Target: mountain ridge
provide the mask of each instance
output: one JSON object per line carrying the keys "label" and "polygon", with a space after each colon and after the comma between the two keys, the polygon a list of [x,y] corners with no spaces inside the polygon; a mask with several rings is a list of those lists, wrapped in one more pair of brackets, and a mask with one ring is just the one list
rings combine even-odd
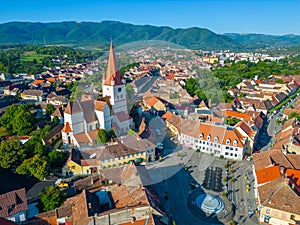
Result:
{"label": "mountain ridge", "polygon": [[100,22],[69,21],[44,23],[40,22],[17,22],[19,21],[4,23],[0,24],[0,44],[23,44],[27,45],[60,44],[75,46],[105,46],[112,38],[116,44],[123,44],[136,41],[147,40],[158,40],[172,42],[192,49],[215,50],[254,48],[277,46],[287,46],[300,45],[300,36],[294,35],[279,36],[259,34],[248,34],[226,33],[222,35],[213,32],[206,28],[193,27],[187,28],[172,28],[167,26],[137,25],[115,21],[104,20]]}

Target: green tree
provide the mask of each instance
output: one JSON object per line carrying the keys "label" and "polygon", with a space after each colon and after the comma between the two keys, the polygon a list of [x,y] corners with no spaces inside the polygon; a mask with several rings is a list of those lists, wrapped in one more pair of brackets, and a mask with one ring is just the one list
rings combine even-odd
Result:
{"label": "green tree", "polygon": [[291,114],[287,117],[290,119],[295,118],[299,120],[300,122],[300,114],[296,112],[291,112],[293,113],[289,113]]}
{"label": "green tree", "polygon": [[278,79],[275,80],[275,83],[279,84],[283,84],[284,83],[283,80],[278,78]]}
{"label": "green tree", "polygon": [[97,137],[97,143],[105,143],[109,140],[108,137],[107,133],[105,129],[99,129]]}
{"label": "green tree", "polygon": [[31,112],[22,111],[18,113],[17,114],[13,120],[13,133],[17,133],[19,135],[28,135],[33,129],[33,119],[30,113]]}
{"label": "green tree", "polygon": [[58,124],[60,121],[58,117],[56,116],[53,117],[53,122],[54,124]]}
{"label": "green tree", "polygon": [[4,168],[16,168],[22,161],[26,156],[25,149],[24,147],[19,140],[12,138],[10,138],[10,139],[2,141],[0,145],[0,166]]}
{"label": "green tree", "polygon": [[17,173],[22,174],[28,174],[33,176],[39,179],[43,179],[49,175],[49,170],[50,168],[49,163],[47,157],[43,156],[39,155],[41,154],[36,154],[31,158],[24,160],[22,164],[16,169]]}
{"label": "green tree", "polygon": [[66,199],[66,194],[64,191],[60,190],[59,189],[52,186],[49,186],[49,187],[42,191],[39,196],[39,201],[38,208],[43,212],[45,211],[49,211],[58,207],[62,206],[64,202]]}
{"label": "green tree", "polygon": [[187,78],[186,85],[186,89],[189,93],[194,94],[196,86],[196,82],[194,78],[189,78],[188,80]]}
{"label": "green tree", "polygon": [[46,107],[46,113],[49,115],[51,115],[55,110],[54,106],[51,104],[47,104]]}
{"label": "green tree", "polygon": [[49,152],[48,156],[49,158],[49,163],[50,161],[51,168],[55,168],[60,167],[64,164],[67,158],[67,154],[65,152],[61,151],[54,150],[54,151]]}

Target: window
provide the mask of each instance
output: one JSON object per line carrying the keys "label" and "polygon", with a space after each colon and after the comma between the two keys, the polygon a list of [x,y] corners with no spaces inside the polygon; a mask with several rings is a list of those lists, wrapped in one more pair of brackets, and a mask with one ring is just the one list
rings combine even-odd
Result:
{"label": "window", "polygon": [[216,144],[214,144],[214,147],[216,147]]}
{"label": "window", "polygon": [[237,154],[236,154],[233,156],[237,157]]}
{"label": "window", "polygon": [[226,145],[230,144],[230,139],[227,139],[226,141]]}
{"label": "window", "polygon": [[220,148],[220,145],[218,145],[218,148]]}
{"label": "window", "polygon": [[225,152],[225,155],[229,155],[229,153],[227,152]]}
{"label": "window", "polygon": [[199,137],[202,138],[203,138],[203,133],[201,133]]}
{"label": "window", "polygon": [[[203,145],[204,144],[207,142],[203,141]],[[200,141],[200,143],[201,143],[201,142]]]}
{"label": "window", "polygon": [[203,141],[199,141],[200,145],[202,142]]}
{"label": "window", "polygon": [[233,156],[233,153],[230,153],[230,156]]}
{"label": "window", "polygon": [[210,141],[211,136],[209,134],[207,137],[208,142],[209,141]]}
{"label": "window", "polygon": [[218,138],[217,135],[214,139],[214,142],[218,142]]}
{"label": "window", "polygon": [[236,146],[238,142],[236,141],[238,140],[234,140],[233,143],[234,146]]}
{"label": "window", "polygon": [[238,148],[235,148],[235,151],[238,151]]}

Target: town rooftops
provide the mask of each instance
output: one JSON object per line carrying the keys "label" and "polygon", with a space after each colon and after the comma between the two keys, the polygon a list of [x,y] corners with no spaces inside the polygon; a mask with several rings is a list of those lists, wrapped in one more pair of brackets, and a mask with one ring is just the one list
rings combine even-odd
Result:
{"label": "town rooftops", "polygon": [[20,189],[8,192],[4,194],[0,195],[0,217],[5,217],[3,218],[9,217],[13,215],[27,210],[28,208],[27,203],[25,187]]}
{"label": "town rooftops", "polygon": [[295,214],[300,214],[300,208],[299,206],[300,198],[293,190],[289,185],[289,184],[283,177],[279,177],[271,182],[269,182],[257,187],[259,195],[261,205],[272,208]]}
{"label": "town rooftops", "polygon": [[255,169],[258,170],[275,165],[282,166],[286,168],[294,168],[290,161],[287,158],[282,152],[281,150],[269,150],[271,151],[261,152],[262,153],[253,154],[253,158]]}

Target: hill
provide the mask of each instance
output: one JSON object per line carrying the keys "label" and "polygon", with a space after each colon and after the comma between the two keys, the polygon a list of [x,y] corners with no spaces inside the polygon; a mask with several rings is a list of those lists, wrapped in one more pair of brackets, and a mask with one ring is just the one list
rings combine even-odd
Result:
{"label": "hill", "polygon": [[15,22],[0,24],[0,44],[24,44],[28,45],[55,44],[64,44],[74,46],[96,46],[107,45],[111,38],[113,39],[116,44],[121,44],[143,40],[159,40],[171,42],[193,49],[203,49],[207,50],[214,49],[236,49],[240,47],[240,44],[228,37],[217,34],[207,29],[199,28],[195,27],[186,29],[175,29],[168,27],[161,27],[146,25],[136,25],[112,21],[103,21],[98,23],[94,22],[69,22],[47,23]]}
{"label": "hill", "polygon": [[52,23],[12,22],[0,24],[0,45],[7,45],[11,44],[16,45],[54,45],[83,46],[106,47],[112,38],[117,45],[136,41],[149,40],[158,40],[171,42],[177,44],[193,49],[212,50],[229,49],[233,50],[242,49],[253,49],[271,47],[287,47],[300,45],[300,35],[285,35],[281,36],[258,34],[246,34],[228,33],[221,35],[215,33],[207,29],[195,27],[184,29],[175,29],[164,26],[136,25],[114,21],[103,21],[101,22],[60,22]]}
{"label": "hill", "polygon": [[242,48],[251,49],[264,48],[269,47],[273,47],[277,48],[280,47],[284,47],[299,46],[300,44],[300,36],[291,34],[279,36],[280,35],[275,35],[255,34],[244,34],[230,33],[226,33],[223,35],[232,39],[242,45]]}

